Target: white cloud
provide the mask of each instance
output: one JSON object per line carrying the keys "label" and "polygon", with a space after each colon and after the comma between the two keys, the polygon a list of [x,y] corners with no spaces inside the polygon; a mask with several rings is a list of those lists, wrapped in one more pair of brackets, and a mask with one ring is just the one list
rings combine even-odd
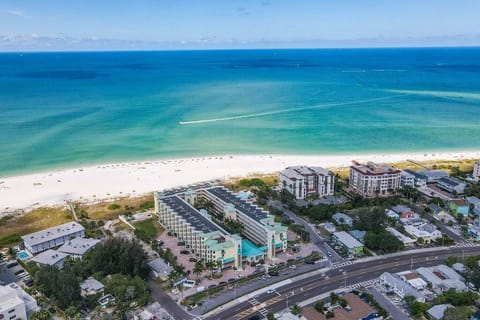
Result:
{"label": "white cloud", "polygon": [[0,10],[0,14],[6,15],[10,15],[20,17],[25,17],[26,15],[25,16],[24,12],[17,10]]}

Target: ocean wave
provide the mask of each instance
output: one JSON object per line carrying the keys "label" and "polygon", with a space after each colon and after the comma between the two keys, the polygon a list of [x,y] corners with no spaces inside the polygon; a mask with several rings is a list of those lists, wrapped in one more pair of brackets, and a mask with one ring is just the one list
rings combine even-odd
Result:
{"label": "ocean wave", "polygon": [[405,94],[399,94],[401,95],[396,95],[376,98],[337,103],[324,104],[306,107],[294,108],[265,112],[240,115],[218,118],[213,118],[197,120],[183,121],[178,122],[179,125],[187,125],[207,123],[216,122],[228,121],[249,118],[253,118],[273,115],[294,112],[324,108],[329,107],[349,105],[378,101],[396,98],[397,97],[405,96]]}
{"label": "ocean wave", "polygon": [[467,92],[445,91],[422,90],[396,90],[393,89],[389,90],[384,90],[391,93],[392,93],[428,96],[442,98],[459,99],[476,100],[480,100],[480,93]]}

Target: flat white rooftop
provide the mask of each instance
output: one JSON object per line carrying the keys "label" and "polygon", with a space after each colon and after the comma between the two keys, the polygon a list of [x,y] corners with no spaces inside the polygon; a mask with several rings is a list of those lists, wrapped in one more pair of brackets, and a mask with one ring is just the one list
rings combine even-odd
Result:
{"label": "flat white rooftop", "polygon": [[76,222],[69,222],[64,224],[53,227],[29,234],[21,237],[24,241],[26,243],[33,246],[42,243],[75,233],[84,230],[83,226]]}

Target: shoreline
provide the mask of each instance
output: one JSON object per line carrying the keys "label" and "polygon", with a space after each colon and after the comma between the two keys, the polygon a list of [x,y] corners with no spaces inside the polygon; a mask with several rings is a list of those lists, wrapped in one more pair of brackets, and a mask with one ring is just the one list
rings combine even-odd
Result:
{"label": "shoreline", "polygon": [[164,160],[156,160],[123,162],[88,166],[0,178],[0,213],[13,212],[17,210],[29,210],[37,207],[59,205],[65,204],[65,200],[82,201],[96,201],[129,196],[139,196],[154,191],[192,184],[199,182],[245,176],[258,173],[266,174],[278,172],[288,166],[297,165],[319,166],[331,169],[346,167],[350,165],[352,160],[363,162],[369,161],[391,163],[396,163],[408,160],[421,161],[457,160],[480,159],[480,150],[460,152],[455,151],[396,153],[383,153],[339,155],[230,155],[195,157]]}

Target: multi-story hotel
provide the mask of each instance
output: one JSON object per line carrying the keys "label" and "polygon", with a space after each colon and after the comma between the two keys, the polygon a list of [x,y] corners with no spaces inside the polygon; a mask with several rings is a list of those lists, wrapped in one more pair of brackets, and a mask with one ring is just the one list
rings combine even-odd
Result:
{"label": "multi-story hotel", "polygon": [[155,194],[155,209],[160,223],[177,238],[185,242],[188,246],[192,253],[208,262],[213,261],[220,262],[222,268],[232,267],[241,268],[242,257],[241,237],[237,235],[231,235],[211,220],[211,218],[205,213],[200,212],[182,198],[180,194],[163,194],[157,191]]}
{"label": "multi-story hotel", "polygon": [[401,171],[390,166],[377,164],[372,162],[369,162],[365,165],[355,162],[350,168],[350,175],[349,186],[351,190],[365,197],[382,196],[390,195],[399,188]]}
{"label": "multi-story hotel", "polygon": [[80,237],[85,237],[85,230],[83,226],[76,222],[69,222],[64,224],[53,227],[33,233],[26,235],[21,237],[23,241],[25,247],[30,253],[34,254],[62,245],[66,242],[72,239]]}
{"label": "multi-story hotel", "polygon": [[331,172],[323,168],[319,167],[294,166],[292,167],[288,167],[280,172],[279,177],[279,187],[288,191],[296,197],[296,199],[304,199],[308,196],[313,195],[318,195],[319,197],[323,197],[334,194],[335,175]]}
{"label": "multi-story hotel", "polygon": [[277,252],[285,252],[287,248],[287,227],[275,222],[273,217],[268,212],[249,202],[241,199],[226,188],[218,186],[197,190],[197,197],[212,201],[213,207],[213,211],[222,215],[226,218],[241,222],[243,226],[243,235],[255,244],[265,248],[266,258],[271,259],[275,258]]}
{"label": "multi-story hotel", "polygon": [[[184,241],[195,255],[207,261],[218,261],[222,263],[222,268],[234,267],[241,268],[243,262],[258,261],[265,258],[273,259],[278,252],[284,252],[287,247],[287,228],[278,223],[274,223],[274,217],[255,205],[241,199],[224,187],[216,186],[202,186],[197,188],[168,191],[163,193],[155,192],[155,208],[161,224],[176,237]],[[244,239],[238,234],[230,234],[214,222],[211,218],[211,214],[224,219],[230,219],[242,223],[243,227],[242,233],[248,240]],[[208,201],[211,205],[208,212],[193,208],[200,201]]]}
{"label": "multi-story hotel", "polygon": [[473,170],[473,177],[474,181],[479,182],[480,182],[480,160],[479,162],[475,162]]}

